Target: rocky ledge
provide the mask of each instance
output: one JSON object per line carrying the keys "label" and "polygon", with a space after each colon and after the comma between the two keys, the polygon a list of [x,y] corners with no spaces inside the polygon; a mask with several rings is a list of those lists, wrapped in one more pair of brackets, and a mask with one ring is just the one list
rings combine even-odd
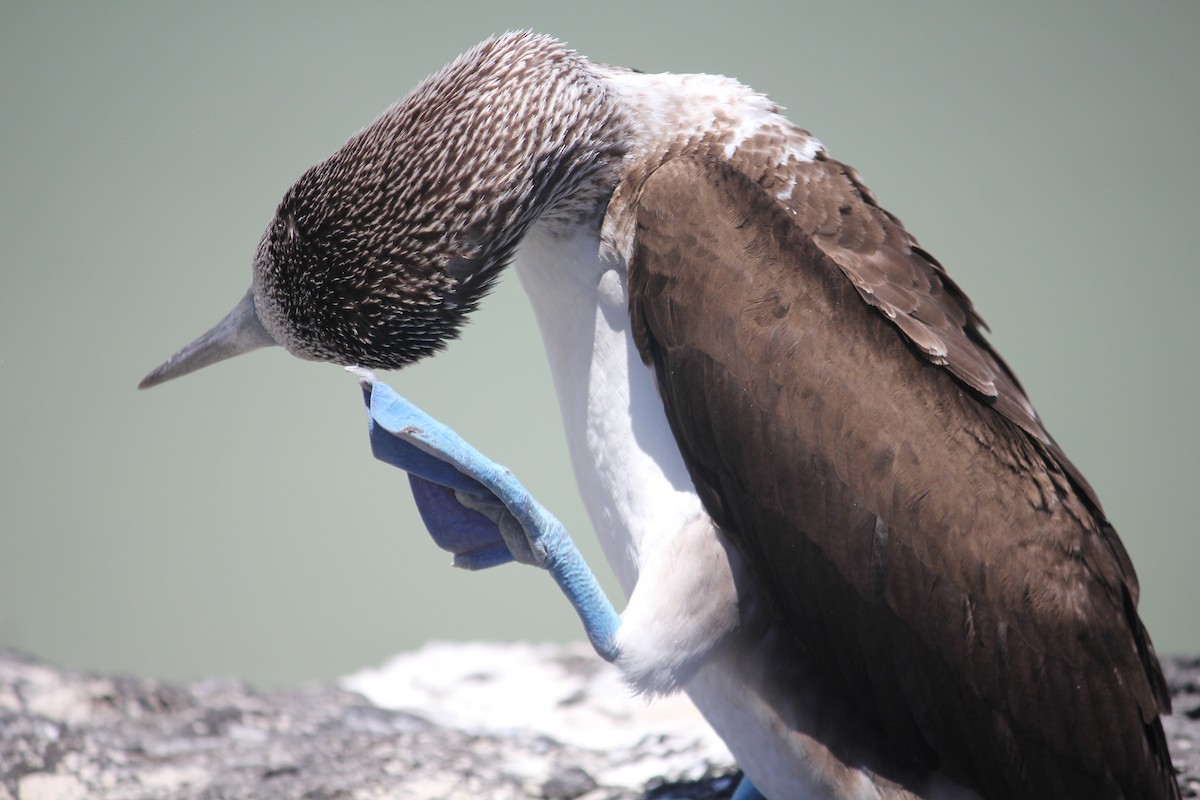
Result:
{"label": "rocky ledge", "polygon": [[[730,797],[737,774],[729,754],[682,698],[647,702],[630,696],[611,668],[579,645],[435,644],[334,684],[262,691],[234,681],[206,680],[182,684],[68,671],[13,652],[0,650],[0,800],[149,800],[159,798],[353,800],[359,798],[527,798],[604,800]],[[1175,698],[1175,712],[1166,727],[1186,797],[1200,796],[1200,659],[1168,659],[1164,664]]]}

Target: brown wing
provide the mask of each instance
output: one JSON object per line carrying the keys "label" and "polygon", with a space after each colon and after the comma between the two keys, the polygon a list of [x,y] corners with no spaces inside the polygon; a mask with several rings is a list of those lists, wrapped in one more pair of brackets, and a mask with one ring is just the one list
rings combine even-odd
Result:
{"label": "brown wing", "polygon": [[[636,228],[629,274],[630,310],[641,356],[653,365],[676,439],[708,511],[739,545],[812,660],[877,720],[900,756],[930,767],[938,765],[988,798],[1165,798],[1178,796],[1159,719],[1170,703],[1154,654],[1135,610],[1136,579],[1117,537],[1033,414],[1016,381],[976,334],[969,301],[924,254],[896,251],[929,264],[936,281],[893,287],[880,263],[881,280],[855,280],[756,182],[724,162],[678,157],[654,170],[635,194]],[[942,364],[884,306],[902,307],[948,347]],[[863,263],[895,257],[885,248],[850,247],[844,235],[839,246]],[[996,393],[981,390],[980,369],[989,369]]]}

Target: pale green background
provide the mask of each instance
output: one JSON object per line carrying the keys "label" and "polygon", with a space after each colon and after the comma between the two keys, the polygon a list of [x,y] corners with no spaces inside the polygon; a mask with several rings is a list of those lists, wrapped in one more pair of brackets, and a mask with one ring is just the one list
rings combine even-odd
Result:
{"label": "pale green background", "polygon": [[[342,674],[433,638],[576,639],[578,625],[547,577],[517,566],[475,575],[454,571],[418,527],[402,476],[370,459],[356,382],[335,367],[298,362],[279,350],[259,352],[143,394],[133,388],[144,373],[223,315],[248,286],[250,254],[289,182],[440,65],[491,33],[527,26],[557,35],[595,59],[651,70],[724,72],[768,93],[862,176],[972,296],[1056,437],[1097,488],[1140,570],[1146,622],[1162,652],[1200,652],[1200,544],[1194,524],[1200,462],[1197,238],[1200,234],[1200,3],[1005,3],[723,3],[245,4],[3,3],[0,14],[0,641],[66,664],[174,677],[231,673],[270,683]],[[510,275],[458,344],[432,363],[392,377],[394,384],[516,471],[603,565],[574,491],[539,341],[516,280]]]}

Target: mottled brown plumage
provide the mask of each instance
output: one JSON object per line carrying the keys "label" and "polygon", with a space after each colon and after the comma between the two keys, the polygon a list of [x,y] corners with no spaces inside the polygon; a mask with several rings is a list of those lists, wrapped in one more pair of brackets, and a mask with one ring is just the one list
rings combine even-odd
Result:
{"label": "mottled brown plumage", "polygon": [[[672,427],[706,507],[746,554],[811,659],[880,724],[897,754],[930,768],[940,767],[989,798],[1164,798],[1178,796],[1158,715],[1169,711],[1169,697],[1135,606],[1138,585],[1128,558],[1086,484],[1042,429],[1014,377],[980,337],[969,301],[845,167],[824,158],[811,167],[826,172],[818,199],[797,192],[782,205],[742,171],[711,159],[682,157],[658,167],[638,190],[629,302],[643,357],[653,363]],[[931,352],[925,341],[945,342],[945,356]]]}

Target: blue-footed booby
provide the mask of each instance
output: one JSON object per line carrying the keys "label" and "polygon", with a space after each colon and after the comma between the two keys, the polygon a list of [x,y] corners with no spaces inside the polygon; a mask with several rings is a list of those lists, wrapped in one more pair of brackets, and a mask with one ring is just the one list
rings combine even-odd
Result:
{"label": "blue-footed booby", "polygon": [[[643,73],[589,61],[554,39],[522,31],[491,39],[462,55],[308,171],[285,193],[254,257],[252,286],[233,313],[142,381],[146,387],[260,346],[280,345],[296,356],[362,368],[377,456],[412,471],[414,493],[434,536],[480,567],[512,559],[548,568],[575,604],[598,652],[617,663],[631,687],[648,695],[684,690],[729,746],[747,776],[739,796],[772,798],[1179,798],[1160,718],[1171,703],[1154,650],[1136,610],[1139,589],[1133,566],[1092,488],[1048,434],[1013,372],[983,336],[983,323],[966,295],[848,167],[764,96],[724,76]],[[439,351],[456,334],[505,266],[514,260],[541,327],[582,499],[628,601],[618,618],[561,528],[508,474],[364,372],[404,366]]]}

